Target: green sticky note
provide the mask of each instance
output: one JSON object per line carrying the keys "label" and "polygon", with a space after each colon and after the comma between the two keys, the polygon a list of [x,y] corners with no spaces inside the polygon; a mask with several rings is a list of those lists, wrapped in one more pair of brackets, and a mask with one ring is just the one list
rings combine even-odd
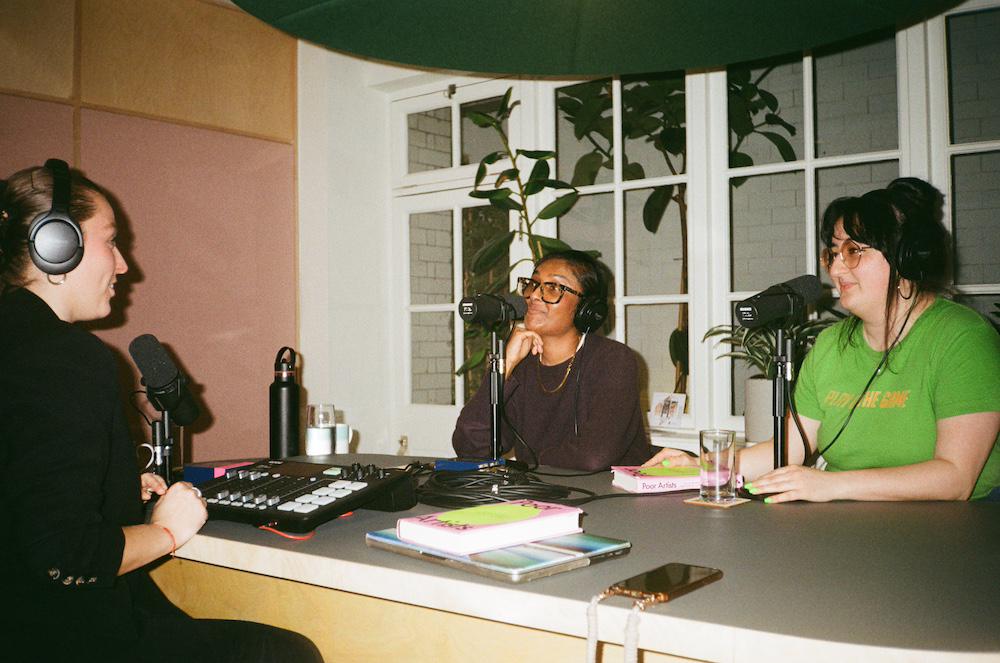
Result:
{"label": "green sticky note", "polygon": [[453,525],[485,525],[502,524],[530,519],[539,514],[540,510],[535,507],[522,504],[490,504],[443,513],[437,516],[438,520]]}
{"label": "green sticky note", "polygon": [[700,471],[698,467],[672,467],[652,466],[654,467],[643,468],[638,470],[639,474],[647,476],[685,477],[699,476]]}

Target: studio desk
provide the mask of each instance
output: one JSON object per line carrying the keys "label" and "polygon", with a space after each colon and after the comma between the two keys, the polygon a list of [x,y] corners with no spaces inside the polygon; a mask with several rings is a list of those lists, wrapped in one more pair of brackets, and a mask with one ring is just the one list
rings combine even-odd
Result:
{"label": "studio desk", "polygon": [[[767,505],[755,502],[725,511],[682,504],[687,494],[602,499],[584,505],[584,530],[633,542],[629,555],[516,586],[365,546],[365,532],[392,526],[401,514],[363,510],[320,527],[309,541],[289,541],[242,524],[213,521],[153,574],[168,596],[195,617],[251,619],[296,630],[314,639],[329,663],[356,661],[413,661],[494,663],[584,661],[588,599],[614,582],[673,560],[722,569],[723,579],[669,603],[649,608],[641,617],[639,645],[646,661],[1000,661],[1000,503],[849,503]],[[630,601],[611,597],[599,606],[599,634],[603,644],[603,662],[619,660]],[[373,463],[386,467],[400,464],[399,456],[354,455],[329,457],[329,461]],[[608,475],[558,480],[603,493],[613,492]],[[441,510],[419,505],[406,516]]]}

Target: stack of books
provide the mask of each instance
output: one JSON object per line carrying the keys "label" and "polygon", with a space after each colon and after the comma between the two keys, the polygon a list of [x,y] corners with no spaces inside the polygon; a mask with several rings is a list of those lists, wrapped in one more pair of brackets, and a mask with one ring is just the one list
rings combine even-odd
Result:
{"label": "stack of books", "polygon": [[532,500],[519,500],[511,502],[491,504],[400,519],[396,528],[371,532],[366,535],[366,543],[370,546],[428,560],[510,582],[519,582],[589,565],[602,559],[625,554],[630,546],[630,542],[582,533],[580,525],[581,509],[557,504]]}

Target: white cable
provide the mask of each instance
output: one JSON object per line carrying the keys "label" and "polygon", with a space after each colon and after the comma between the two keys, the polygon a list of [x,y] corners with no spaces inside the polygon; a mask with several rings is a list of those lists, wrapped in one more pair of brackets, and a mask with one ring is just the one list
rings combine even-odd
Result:
{"label": "white cable", "polygon": [[588,630],[587,633],[587,663],[596,663],[597,657],[598,629],[597,614],[597,607],[599,602],[604,598],[603,593],[592,597],[587,609]]}
{"label": "white cable", "polygon": [[641,613],[645,606],[642,601],[636,601],[628,616],[626,623],[625,636],[623,646],[624,650],[623,655],[624,663],[638,663],[639,620]]}

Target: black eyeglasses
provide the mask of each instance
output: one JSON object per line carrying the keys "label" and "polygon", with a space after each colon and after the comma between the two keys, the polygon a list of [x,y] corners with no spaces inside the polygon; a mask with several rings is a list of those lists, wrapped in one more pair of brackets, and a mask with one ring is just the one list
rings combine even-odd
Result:
{"label": "black eyeglasses", "polygon": [[845,266],[849,269],[853,269],[857,267],[865,251],[873,247],[864,247],[851,240],[846,240],[840,246],[840,251],[835,251],[831,248],[827,248],[823,249],[821,256],[822,263],[828,271],[832,266],[835,259],[839,256]]}
{"label": "black eyeglasses", "polygon": [[571,293],[581,298],[585,295],[582,293],[568,286],[559,283],[551,282],[542,282],[526,277],[518,277],[518,291],[523,297],[527,298],[538,289],[541,288],[541,297],[542,301],[548,304],[558,304],[566,292]]}

